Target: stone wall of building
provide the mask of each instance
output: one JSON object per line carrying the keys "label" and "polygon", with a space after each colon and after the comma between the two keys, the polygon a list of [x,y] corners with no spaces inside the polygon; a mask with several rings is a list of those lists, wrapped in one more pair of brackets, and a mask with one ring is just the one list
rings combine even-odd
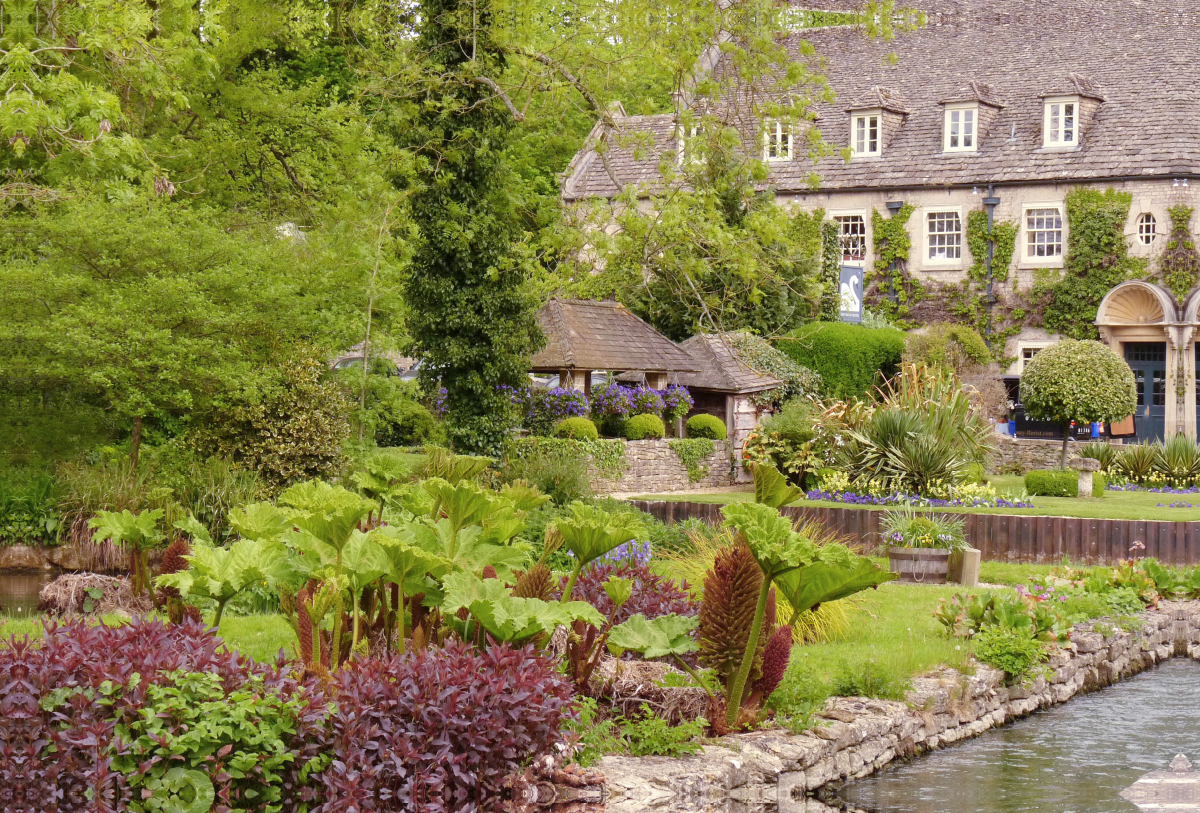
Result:
{"label": "stone wall of building", "polygon": [[[1027,292],[1033,285],[1034,270],[1051,267],[1062,267],[1062,258],[1051,259],[1025,256],[1025,210],[1032,206],[1058,206],[1063,213],[1064,246],[1069,234],[1065,213],[1065,195],[1075,187],[1089,187],[1101,190],[1111,188],[1132,194],[1132,202],[1124,231],[1129,237],[1129,254],[1152,262],[1164,249],[1171,222],[1167,211],[1168,207],[1181,204],[1195,206],[1197,193],[1192,189],[1175,186],[1170,178],[1070,184],[1032,183],[995,189],[1001,201],[995,211],[996,220],[1017,223],[1020,227],[1016,249],[1005,282],[996,284],[997,293],[1010,296],[1014,291]],[[786,207],[811,211],[824,208],[828,216],[859,215],[864,216],[866,229],[864,268],[870,269],[875,261],[872,209],[887,217],[887,201],[903,201],[916,208],[906,225],[912,242],[908,271],[915,278],[932,287],[964,281],[973,259],[966,246],[965,233],[960,259],[931,258],[928,249],[928,215],[935,212],[958,212],[965,231],[968,212],[983,208],[982,199],[988,190],[984,187],[853,191],[827,189],[800,195],[779,195],[777,201]],[[1149,246],[1136,239],[1138,218],[1144,214],[1154,215],[1159,235]],[[1022,336],[1008,339],[1005,356],[1018,357]]]}
{"label": "stone wall of building", "polygon": [[973,737],[1016,718],[1121,680],[1175,655],[1200,659],[1200,602],[1164,602],[1142,616],[1142,628],[1128,633],[1099,622],[1076,625],[1069,642],[1051,656],[1049,677],[1039,677],[1028,685],[1005,687],[1001,671],[980,665],[971,677],[950,669],[916,680],[904,703],[862,698],[832,698],[818,715],[820,722],[813,730],[796,736],[780,729],[726,737],[692,758],[605,757],[600,765],[608,789],[607,813],[631,813],[652,808],[675,811],[739,810],[748,813],[834,813],[820,799],[821,791],[846,780],[865,777],[897,758],[907,758]]}
{"label": "stone wall of building", "polygon": [[728,441],[713,441],[715,451],[700,464],[705,473],[701,480],[691,481],[686,467],[676,452],[670,448],[670,439],[625,441],[625,472],[616,480],[593,468],[588,471],[593,492],[599,495],[616,493],[645,494],[683,491],[692,488],[714,488],[732,484],[730,445]]}

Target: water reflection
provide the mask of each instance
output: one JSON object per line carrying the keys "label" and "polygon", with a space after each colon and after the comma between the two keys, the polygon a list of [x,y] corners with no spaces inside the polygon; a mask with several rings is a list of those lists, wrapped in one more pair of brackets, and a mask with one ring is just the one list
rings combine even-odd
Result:
{"label": "water reflection", "polygon": [[1036,714],[961,745],[888,768],[868,778],[848,784],[837,795],[852,807],[879,813],[1135,813],[1139,808],[1117,795],[1149,770],[1164,770],[1176,754],[1183,753],[1200,763],[1200,663],[1177,657],[1121,684]]}
{"label": "water reflection", "polygon": [[18,617],[26,617],[37,613],[38,595],[41,589],[59,574],[52,570],[23,570],[21,571],[0,571],[0,615]]}

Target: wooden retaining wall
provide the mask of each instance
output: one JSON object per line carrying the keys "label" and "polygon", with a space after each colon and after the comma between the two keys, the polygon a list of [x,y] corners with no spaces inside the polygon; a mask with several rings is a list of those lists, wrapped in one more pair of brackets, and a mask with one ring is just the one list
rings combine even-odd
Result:
{"label": "wooden retaining wall", "polygon": [[[1130,556],[1130,550],[1135,542],[1142,542],[1146,549],[1137,551],[1137,556],[1154,557],[1165,563],[1183,565],[1200,564],[1200,522],[1139,521],[1071,518],[1067,517],[990,514],[958,514],[964,520],[966,537],[970,545],[980,550],[984,560],[1035,563],[1057,563],[1066,555],[1074,562],[1093,564],[1111,564]],[[873,549],[880,545],[879,530],[884,510],[805,506],[784,508],[784,514],[820,522],[831,530],[866,548]],[[631,501],[633,505],[668,524],[694,517],[713,523],[721,522],[720,505],[693,502]]]}

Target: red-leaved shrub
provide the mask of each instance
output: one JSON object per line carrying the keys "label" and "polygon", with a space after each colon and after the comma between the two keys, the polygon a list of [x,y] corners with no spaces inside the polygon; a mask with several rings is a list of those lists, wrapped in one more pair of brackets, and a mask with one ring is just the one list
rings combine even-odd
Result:
{"label": "red-leaved shrub", "polygon": [[[127,752],[129,745],[114,738],[115,724],[136,718],[152,685],[170,685],[175,672],[205,672],[220,676],[226,692],[242,687],[251,676],[261,677],[265,688],[287,699],[302,693],[307,700],[287,745],[296,758],[278,780],[283,787],[284,810],[295,811],[314,798],[314,790],[299,778],[301,765],[326,751],[326,705],[318,689],[300,684],[282,660],[273,667],[227,651],[213,631],[189,620],[176,627],[137,618],[116,628],[79,621],[60,625],[48,619],[42,640],[14,639],[0,643],[0,813],[86,812],[105,813],[125,811],[130,792],[128,778],[110,769],[114,755]],[[237,796],[237,783],[218,758],[211,761],[211,775],[219,805]],[[246,810],[260,809],[251,803],[237,805]]]}
{"label": "red-leaved shrub", "polygon": [[571,711],[572,688],[551,663],[531,648],[519,649],[497,644],[482,652],[459,642],[441,649],[400,656],[388,662],[373,660],[349,663],[336,677],[332,743],[333,762],[319,777],[328,802],[319,813],[343,811],[410,811],[424,813],[453,813],[497,808],[501,780],[534,757],[551,752],[561,740],[560,727]]}
{"label": "red-leaved shrub", "polygon": [[[631,597],[617,612],[615,623],[620,624],[639,613],[650,619],[673,613],[684,616],[695,616],[699,611],[698,605],[687,590],[680,587],[674,580],[660,576],[652,571],[648,565],[629,558],[618,563],[608,562],[594,563],[583,571],[578,578],[572,594],[573,600],[589,602],[607,619],[612,610],[612,603],[602,585],[613,576],[633,581]],[[559,595],[567,582],[564,576],[559,586]]]}

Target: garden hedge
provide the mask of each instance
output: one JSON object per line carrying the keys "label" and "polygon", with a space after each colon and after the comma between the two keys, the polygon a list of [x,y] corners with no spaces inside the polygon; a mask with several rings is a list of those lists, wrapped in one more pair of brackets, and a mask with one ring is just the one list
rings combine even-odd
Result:
{"label": "garden hedge", "polygon": [[[1028,472],[1024,478],[1024,488],[1032,496],[1078,497],[1078,472],[1074,470],[1060,470],[1037,470]],[[1093,497],[1103,496],[1106,486],[1106,479],[1102,473],[1096,472],[1093,476]]]}
{"label": "garden hedge", "polygon": [[822,377],[825,395],[838,399],[865,394],[877,383],[877,373],[889,378],[895,374],[901,362],[905,348],[905,333],[893,328],[874,329],[845,323],[815,322],[802,326],[777,341],[777,346],[796,362],[817,372]]}
{"label": "garden hedge", "polygon": [[697,414],[688,419],[686,426],[686,430],[688,438],[704,438],[712,440],[724,440],[727,436],[727,429],[724,423],[715,416],[707,414]]}

